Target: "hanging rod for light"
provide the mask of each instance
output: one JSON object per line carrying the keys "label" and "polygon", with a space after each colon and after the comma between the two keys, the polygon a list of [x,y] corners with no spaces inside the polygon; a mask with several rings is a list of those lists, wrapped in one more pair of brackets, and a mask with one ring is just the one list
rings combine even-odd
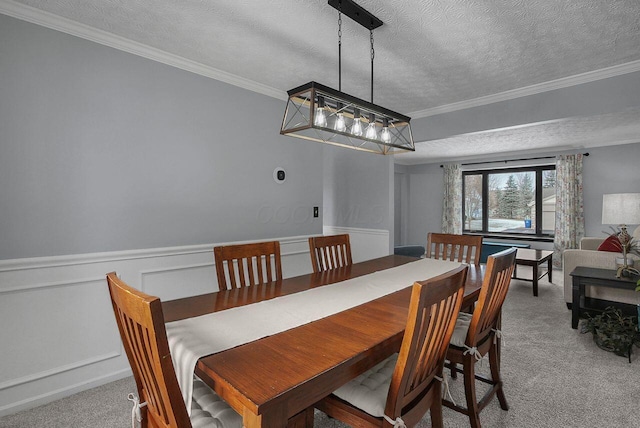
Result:
{"label": "hanging rod for light", "polygon": [[[410,117],[398,113],[373,103],[373,62],[374,58],[373,39],[373,30],[383,25],[382,21],[351,0],[329,0],[327,3],[338,10],[339,91],[312,81],[288,91],[289,95],[280,133],[284,135],[381,154],[390,154],[407,151],[416,151],[410,127]],[[341,17],[342,13],[369,30],[371,45],[371,101],[369,102],[342,92],[341,83]]]}

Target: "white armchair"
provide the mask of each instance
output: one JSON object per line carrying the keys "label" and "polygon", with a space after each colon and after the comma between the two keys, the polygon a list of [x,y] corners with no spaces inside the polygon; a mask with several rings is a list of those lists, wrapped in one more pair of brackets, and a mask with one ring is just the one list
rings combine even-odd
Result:
{"label": "white armchair", "polygon": [[[597,251],[598,246],[607,238],[584,237],[580,243],[580,249],[568,249],[563,252],[564,296],[566,304],[572,303],[572,278],[570,274],[577,266],[611,269],[616,269],[615,258],[622,257],[622,253],[618,253],[603,251]],[[586,296],[592,298],[625,303],[634,304],[640,303],[640,292],[602,287],[586,287],[585,292]],[[634,233],[635,240],[640,230],[640,226]],[[627,257],[638,260],[638,256],[630,255]],[[638,268],[640,262],[636,261],[634,267]]]}

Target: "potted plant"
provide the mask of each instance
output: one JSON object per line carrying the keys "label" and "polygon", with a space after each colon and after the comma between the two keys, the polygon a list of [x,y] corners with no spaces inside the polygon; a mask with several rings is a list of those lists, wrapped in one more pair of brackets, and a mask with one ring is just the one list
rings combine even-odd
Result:
{"label": "potted plant", "polygon": [[640,346],[640,333],[638,329],[638,323],[635,316],[623,316],[620,310],[610,306],[601,313],[595,316],[588,315],[582,327],[581,333],[591,332],[593,335],[593,339],[597,346],[604,350],[615,353],[617,355],[627,357],[631,363],[631,356],[633,345]]}
{"label": "potted plant", "polygon": [[[638,304],[637,305],[638,324],[638,328],[640,331],[640,303]],[[640,279],[637,280],[635,291],[638,292],[640,291]]]}

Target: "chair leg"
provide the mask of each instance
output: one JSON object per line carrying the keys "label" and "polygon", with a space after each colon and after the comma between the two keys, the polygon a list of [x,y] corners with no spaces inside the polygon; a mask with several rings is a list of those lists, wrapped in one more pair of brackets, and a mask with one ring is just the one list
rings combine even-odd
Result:
{"label": "chair leg", "polygon": [[433,428],[443,428],[443,422],[442,399],[442,391],[439,385],[435,389],[433,400],[430,409],[431,423]]}
{"label": "chair leg", "polygon": [[471,354],[465,357],[463,365],[464,377],[465,393],[467,404],[468,413],[470,421],[471,428],[481,428],[477,398],[476,399],[475,380],[475,357]]}
{"label": "chair leg", "polygon": [[457,365],[456,363],[450,363],[450,375],[452,379],[457,379],[457,375],[458,375],[457,371],[454,369],[458,366]]}
{"label": "chair leg", "polygon": [[500,403],[500,407],[504,410],[508,410],[509,408],[503,389],[503,386],[500,374],[499,347],[499,338],[498,343],[491,346],[489,353],[489,362],[491,375],[492,379],[496,384],[496,394]]}

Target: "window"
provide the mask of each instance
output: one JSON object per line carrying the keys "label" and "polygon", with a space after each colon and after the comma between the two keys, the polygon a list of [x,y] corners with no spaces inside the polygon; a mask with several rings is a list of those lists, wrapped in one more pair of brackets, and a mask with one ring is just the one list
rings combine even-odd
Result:
{"label": "window", "polygon": [[471,171],[463,171],[463,232],[475,233],[517,235],[529,235],[541,237],[553,237],[555,224],[555,165],[547,166]]}

